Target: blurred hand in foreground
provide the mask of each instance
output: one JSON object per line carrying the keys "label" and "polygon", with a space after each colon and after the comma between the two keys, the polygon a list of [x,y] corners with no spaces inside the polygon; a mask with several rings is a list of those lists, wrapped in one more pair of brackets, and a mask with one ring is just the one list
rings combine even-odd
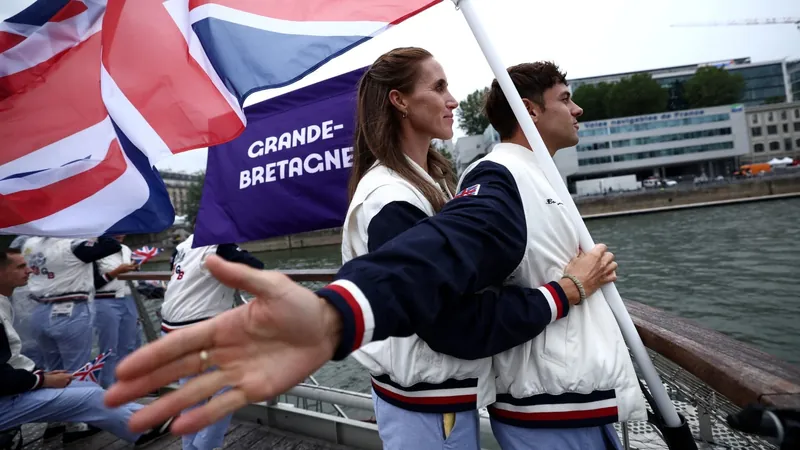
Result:
{"label": "blurred hand in foreground", "polygon": [[180,378],[203,373],[211,366],[217,369],[198,376],[176,390],[158,399],[133,415],[128,426],[135,432],[142,432],[155,426],[208,398],[224,387],[230,386],[231,390],[213,398],[206,404],[179,416],[171,426],[172,432],[179,435],[198,431],[249,403],[261,401],[280,395],[303,380],[332,358],[340,339],[341,321],[338,312],[323,299],[278,272],[261,271],[211,255],[205,262],[209,272],[225,285],[254,294],[255,298],[246,305],[235,308],[216,317],[173,332],[133,353],[119,364],[116,371],[117,381],[107,392],[104,402],[111,407],[117,407],[176,381]]}

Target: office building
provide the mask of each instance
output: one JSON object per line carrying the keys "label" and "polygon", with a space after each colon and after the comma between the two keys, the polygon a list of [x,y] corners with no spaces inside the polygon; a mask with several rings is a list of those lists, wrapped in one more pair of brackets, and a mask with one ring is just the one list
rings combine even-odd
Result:
{"label": "office building", "polygon": [[790,103],[770,104],[746,108],[746,118],[750,139],[749,155],[742,161],[748,163],[762,163],[777,158],[789,157],[793,159],[800,159],[800,101]]}
{"label": "office building", "polygon": [[800,60],[795,61],[787,62],[787,74],[789,81],[788,81],[792,95],[792,101],[800,101]]}
{"label": "office building", "polygon": [[[768,103],[791,102],[795,99],[800,100],[800,64],[800,60],[793,61],[779,60],[752,63],[749,57],[728,60],[680,66],[607,75],[568,80],[573,93],[578,87],[587,84],[595,84],[603,82],[614,83],[636,74],[647,73],[663,87],[670,91],[670,105],[674,104],[680,89],[680,84],[690,79],[700,67],[711,66],[718,67],[743,76],[745,83],[745,88],[740,102],[748,106]],[[679,107],[671,109],[683,109]]]}
{"label": "office building", "polygon": [[186,214],[188,203],[188,194],[189,188],[192,184],[201,182],[200,176],[180,173],[168,172],[163,171],[159,173],[165,184],[172,204],[176,214],[180,216]]}
{"label": "office building", "polygon": [[579,134],[580,142],[576,147],[577,171],[570,177],[571,181],[609,176],[634,174],[641,180],[655,175],[662,178],[705,175],[709,177],[731,174],[738,166],[740,157],[750,152],[744,108],[741,104],[611,119],[581,123]]}
{"label": "office building", "polygon": [[[487,140],[487,131],[482,135],[466,136],[458,138],[455,144],[455,150],[454,155],[457,174],[460,176],[467,167],[473,162],[488,153],[491,147],[491,140]],[[494,132],[493,128],[490,126],[486,129]]]}

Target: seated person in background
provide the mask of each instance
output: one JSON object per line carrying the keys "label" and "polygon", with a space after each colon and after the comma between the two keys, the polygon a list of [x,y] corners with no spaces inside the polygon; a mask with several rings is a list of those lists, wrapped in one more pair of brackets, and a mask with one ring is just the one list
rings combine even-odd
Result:
{"label": "seated person in background", "polygon": [[20,353],[21,341],[13,326],[13,316],[10,298],[15,288],[25,286],[31,272],[18,249],[0,250],[0,430],[9,430],[26,423],[47,422],[84,422],[95,428],[86,431],[68,432],[63,435],[63,443],[68,443],[95,433],[98,429],[110,432],[122,439],[140,445],[149,442],[167,433],[172,418],[144,433],[133,433],[128,428],[128,420],[133,413],[144,406],[136,403],[129,403],[117,408],[107,408],[103,402],[105,390],[93,382],[73,380],[71,372],[61,371],[45,372],[36,368],[34,362]]}

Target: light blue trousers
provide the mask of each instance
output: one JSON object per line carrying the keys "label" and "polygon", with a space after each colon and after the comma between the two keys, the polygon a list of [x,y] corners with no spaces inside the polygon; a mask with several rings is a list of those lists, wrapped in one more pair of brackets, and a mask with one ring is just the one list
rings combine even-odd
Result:
{"label": "light blue trousers", "polygon": [[[232,414],[224,417],[219,421],[195,433],[184,435],[182,438],[182,446],[183,450],[211,450],[223,447],[225,435],[232,419]],[[206,400],[194,406],[183,411],[186,412],[191,410],[206,403]],[[189,381],[192,377],[180,379],[179,384],[183,385]],[[230,389],[225,387],[215,395],[218,395]]]}
{"label": "light blue trousers", "polygon": [[39,346],[40,353],[46,370],[59,370],[76,371],[89,361],[91,357],[93,329],[92,313],[88,301],[74,302],[71,315],[54,315],[50,313],[55,304],[47,303],[41,303],[36,306],[31,315],[31,332]]}
{"label": "light blue trousers", "polygon": [[100,372],[99,383],[105,388],[110,387],[115,381],[115,366],[130,353],[134,347],[138,330],[137,323],[138,314],[133,296],[127,296],[122,298],[96,299],[94,303],[95,309],[95,318],[94,323],[98,336],[98,344],[100,353],[112,349],[112,354],[106,359],[104,367]]}
{"label": "light blue trousers", "polygon": [[377,423],[384,450],[480,450],[480,439],[479,416],[477,410],[456,413],[456,418],[454,426],[449,436],[445,439],[444,434],[443,415],[439,413],[426,413],[410,411],[395,406],[378,397],[373,391],[372,395]]}
{"label": "light blue trousers", "polygon": [[75,380],[63,389],[44,388],[16,395],[0,396],[0,430],[7,430],[27,423],[48,422],[83,422],[109,432],[129,442],[135,442],[141,435],[128,430],[128,421],[132,414],[143,406],[136,403],[130,403],[118,408],[108,408],[103,404],[104,390],[98,385],[92,382]]}
{"label": "light blue trousers", "polygon": [[135,339],[130,349],[129,353],[133,353],[136,350],[141,347],[143,342],[145,341],[144,337],[144,333],[143,326],[139,318],[137,321],[137,330],[136,334]]}
{"label": "light blue trousers", "polygon": [[[220,420],[205,428],[195,433],[187,434],[182,437],[182,450],[211,450],[223,447],[224,438],[233,416],[232,414],[224,417]],[[193,377],[187,377],[179,379],[179,385],[183,385],[189,382]],[[204,405],[207,401],[202,401],[196,405],[183,411],[187,412],[197,407]],[[214,395],[218,395],[230,389],[224,388]],[[162,336],[167,335],[163,331]]]}
{"label": "light blue trousers", "polygon": [[491,423],[493,434],[503,450],[621,450],[622,446],[612,425],[582,428],[564,429],[535,429],[512,426],[492,419]]}

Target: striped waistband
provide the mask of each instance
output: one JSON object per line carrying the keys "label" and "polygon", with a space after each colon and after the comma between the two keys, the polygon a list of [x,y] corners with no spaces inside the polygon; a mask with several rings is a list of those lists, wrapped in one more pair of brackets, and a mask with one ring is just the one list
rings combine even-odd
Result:
{"label": "striped waistband", "polygon": [[514,426],[529,428],[569,428],[592,427],[614,423],[618,421],[618,406],[615,390],[592,391],[588,394],[568,393],[557,395],[541,394],[519,399],[513,397],[509,394],[497,394],[495,403],[488,407],[488,412],[493,419]]}
{"label": "striped waistband", "polygon": [[478,378],[470,378],[461,380],[449,379],[441,383],[420,383],[407,387],[402,386],[392,381],[388,375],[372,375],[372,385],[376,395],[388,403],[406,410],[420,412],[440,413],[470,411],[477,409],[478,385]]}
{"label": "striped waistband", "polygon": [[88,301],[90,296],[88,292],[71,292],[57,295],[44,297],[39,297],[35,300],[40,303],[50,303],[71,302],[75,302]]}
{"label": "striped waistband", "polygon": [[116,298],[116,291],[109,291],[107,292],[96,292],[95,297],[95,299],[105,299]]}
{"label": "striped waistband", "polygon": [[161,330],[166,333],[177,330],[178,329],[185,328],[191,325],[210,319],[210,317],[206,317],[208,318],[203,318],[186,321],[178,322],[172,322],[162,319],[161,326]]}

